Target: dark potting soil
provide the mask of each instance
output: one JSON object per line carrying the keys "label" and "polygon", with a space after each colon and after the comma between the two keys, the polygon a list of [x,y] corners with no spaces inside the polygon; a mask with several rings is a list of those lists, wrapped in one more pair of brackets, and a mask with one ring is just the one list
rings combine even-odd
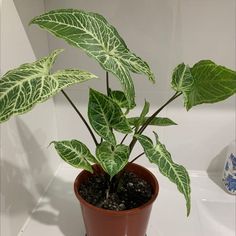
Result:
{"label": "dark potting soil", "polygon": [[118,182],[114,177],[112,182],[109,181],[109,177],[107,175],[91,176],[86,183],[80,185],[79,192],[83,199],[95,206],[106,209],[119,211],[126,210],[138,207],[142,205],[147,202],[151,198],[152,194],[152,189],[150,184],[146,181],[142,179],[132,172],[125,172],[122,177]]}

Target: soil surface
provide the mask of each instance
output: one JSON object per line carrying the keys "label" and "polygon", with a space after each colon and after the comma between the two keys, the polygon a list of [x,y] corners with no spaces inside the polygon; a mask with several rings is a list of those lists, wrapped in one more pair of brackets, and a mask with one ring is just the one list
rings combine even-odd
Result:
{"label": "soil surface", "polygon": [[125,172],[119,180],[115,178],[110,182],[108,175],[91,176],[86,183],[81,184],[79,191],[80,195],[88,202],[93,205],[102,208],[112,210],[118,210],[116,211],[126,210],[138,207],[145,203],[151,198],[152,194],[152,189],[150,184],[144,180],[140,178],[132,172]]}

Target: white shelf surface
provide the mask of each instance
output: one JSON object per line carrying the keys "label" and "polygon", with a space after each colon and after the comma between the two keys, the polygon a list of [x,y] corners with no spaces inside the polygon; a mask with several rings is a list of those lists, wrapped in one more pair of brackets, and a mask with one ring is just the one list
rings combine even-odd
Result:
{"label": "white shelf surface", "polygon": [[[154,204],[147,232],[147,236],[168,236],[172,235],[181,236],[207,236],[211,235],[218,236],[235,236],[235,208],[236,197],[228,194],[216,183],[220,183],[220,178],[216,176],[209,177],[205,172],[190,172],[192,191],[192,208],[190,216],[186,217],[185,201],[182,195],[177,190],[174,184],[170,183],[169,180],[159,174],[156,168],[150,169],[157,177],[159,182],[160,188],[159,196]],[[84,236],[85,232],[79,203],[74,194],[73,189],[73,182],[78,173],[78,170],[62,165],[57,172],[47,190],[28,220],[25,224],[18,236],[49,236]]]}

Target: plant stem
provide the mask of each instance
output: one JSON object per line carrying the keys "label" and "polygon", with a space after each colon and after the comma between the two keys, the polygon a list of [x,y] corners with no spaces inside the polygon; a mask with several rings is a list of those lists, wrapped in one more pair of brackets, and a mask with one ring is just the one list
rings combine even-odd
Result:
{"label": "plant stem", "polygon": [[124,144],[123,143],[128,135],[127,133],[123,138],[120,144]]}
{"label": "plant stem", "polygon": [[[168,101],[152,114],[151,117],[149,117],[137,132],[136,134],[142,134],[143,132],[146,128],[157,115],[170,103],[182,94],[181,92],[176,92]],[[137,140],[134,136],[129,146],[130,148],[130,154],[135,145],[137,141]]]}
{"label": "plant stem", "polygon": [[135,161],[140,157],[145,154],[144,152],[140,154],[131,161],[129,162],[132,163]]}
{"label": "plant stem", "polygon": [[[123,139],[122,139],[120,144],[123,144],[125,140],[129,134],[125,134],[127,135],[124,135]],[[135,127],[132,127],[132,129],[135,129]]]}
{"label": "plant stem", "polygon": [[106,86],[107,96],[109,96],[109,89],[110,91],[109,84],[109,74],[106,70]]}
{"label": "plant stem", "polygon": [[166,106],[182,94],[183,93],[176,92],[168,101],[155,112],[153,114],[151,117],[150,116],[143,125],[138,132],[140,134],[142,133],[151,122]]}
{"label": "plant stem", "polygon": [[65,92],[66,91],[62,90],[61,91],[65,97],[68,101],[79,116],[80,117],[87,128],[93,139],[96,146],[98,146],[98,143],[94,134],[92,130],[87,122],[83,116],[72,101],[69,97]]}

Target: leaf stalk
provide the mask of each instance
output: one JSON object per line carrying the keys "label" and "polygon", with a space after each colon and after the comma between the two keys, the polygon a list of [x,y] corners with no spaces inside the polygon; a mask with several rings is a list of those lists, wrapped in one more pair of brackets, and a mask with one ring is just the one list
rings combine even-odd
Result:
{"label": "leaf stalk", "polygon": [[146,153],[143,152],[137,156],[131,161],[129,162],[132,163],[138,159],[140,157]]}
{"label": "leaf stalk", "polygon": [[109,96],[109,89],[110,91],[109,82],[109,74],[106,70],[106,86],[107,96]]}
{"label": "leaf stalk", "polygon": [[79,116],[87,128],[90,134],[91,135],[94,142],[97,147],[99,145],[98,141],[97,141],[95,136],[92,130],[87,122],[81,113],[75,105],[70,98],[63,89],[62,91],[61,89],[62,94],[64,95],[67,100],[71,105],[76,112]]}
{"label": "leaf stalk", "polygon": [[[143,132],[146,128],[159,113],[170,103],[182,94],[182,92],[176,92],[169,100],[153,113],[145,122],[135,134],[142,134]],[[137,140],[134,136],[129,146],[130,150],[130,154],[133,149],[137,141]],[[137,157],[135,160],[138,159]],[[132,161],[133,163],[133,160]]]}

